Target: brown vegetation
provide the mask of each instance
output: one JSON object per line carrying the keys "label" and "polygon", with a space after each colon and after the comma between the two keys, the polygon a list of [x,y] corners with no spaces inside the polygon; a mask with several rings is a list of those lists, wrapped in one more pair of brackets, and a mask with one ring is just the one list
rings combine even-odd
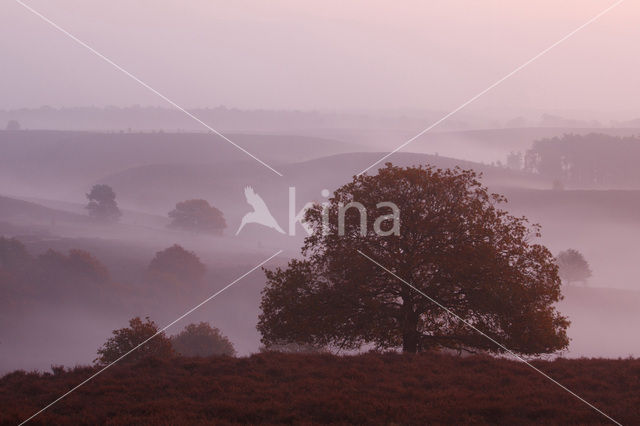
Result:
{"label": "brown vegetation", "polygon": [[[306,223],[315,231],[305,239],[301,260],[293,259],[285,269],[266,270],[267,284],[263,292],[258,328],[265,346],[284,341],[355,350],[368,343],[379,349],[401,348],[408,353],[444,348],[457,350],[502,352],[502,348],[479,334],[468,325],[481,330],[513,351],[529,355],[556,352],[569,344],[566,331],[570,321],[557,311],[554,304],[562,299],[557,266],[551,252],[533,239],[539,235],[539,227],[528,223],[525,217],[515,217],[500,208],[506,199],[487,190],[472,170],[440,169],[428,166],[402,168],[388,163],[374,175],[354,176],[353,181],[337,189],[325,207],[317,204],[306,213]],[[358,253],[365,254],[412,284],[412,288]],[[396,215],[388,203],[396,207],[403,231],[394,232]],[[459,318],[454,318],[431,300],[447,306]],[[377,217],[372,227],[367,218]],[[385,215],[380,211],[386,202]]]}
{"label": "brown vegetation", "polygon": [[[369,354],[341,357],[325,354],[302,355],[298,354],[264,353],[246,358],[215,357],[162,360],[147,358],[133,364],[117,364],[36,418],[33,424],[134,424],[325,423],[361,424],[365,423],[440,424],[607,424],[605,418],[528,367],[518,362],[478,356],[464,358],[434,354]],[[640,360],[560,359],[552,362],[537,361],[535,365],[623,424],[634,424],[640,417]],[[15,424],[27,418],[96,371],[95,367],[78,367],[66,371],[56,368],[53,374],[15,372],[0,378],[0,424]]]}

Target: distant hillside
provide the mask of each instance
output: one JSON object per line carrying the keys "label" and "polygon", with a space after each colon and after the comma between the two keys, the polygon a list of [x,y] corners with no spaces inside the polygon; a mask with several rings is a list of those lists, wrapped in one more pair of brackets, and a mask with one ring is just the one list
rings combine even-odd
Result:
{"label": "distant hillside", "polygon": [[52,222],[61,221],[79,223],[88,222],[88,217],[82,215],[71,213],[65,211],[48,208],[35,203],[19,200],[12,198],[0,196],[0,221],[7,221],[18,224],[31,224],[35,223],[48,224]]}
{"label": "distant hillside", "polygon": [[[398,424],[608,424],[606,418],[521,362],[477,356],[463,358],[434,354],[408,355],[371,353],[357,356],[301,355],[267,353],[244,358],[217,357],[194,359],[185,358],[166,361],[149,358],[136,364],[117,364],[35,418],[35,422],[45,424]],[[640,417],[640,383],[637,379],[640,360],[560,359],[552,362],[535,361],[534,365],[622,424],[635,424]],[[18,424],[94,373],[98,368],[77,367],[67,371],[58,368],[53,374],[13,372],[0,379],[0,424]]]}
{"label": "distant hillside", "polygon": [[[562,127],[522,127],[468,130],[449,130],[435,129],[423,135],[408,145],[404,151],[433,154],[438,153],[443,156],[490,163],[496,161],[505,162],[507,154],[511,152],[524,152],[531,147],[532,143],[536,140],[571,134],[585,135],[591,133],[600,133],[615,136],[628,136],[640,134],[640,127],[616,128],[596,127],[578,127],[564,126]],[[372,146],[381,151],[390,151],[417,134],[430,124],[430,120],[425,120],[418,126],[390,129],[324,129],[304,133],[339,140],[346,140],[363,145]]]}
{"label": "distant hillside", "polygon": [[[215,165],[236,168],[243,174],[260,179],[264,171],[271,172],[242,152],[216,135],[200,133],[110,133],[34,130],[21,131],[0,131],[0,193],[17,193],[44,198],[68,198],[87,190],[87,185],[105,176],[133,168],[161,164]],[[345,157],[346,161],[353,161],[353,167],[345,166],[343,175],[351,176],[415,134],[410,130],[393,130],[322,129],[308,133],[316,136],[302,136],[289,133],[277,134],[228,134],[229,138],[279,170],[290,164],[351,152],[352,157]],[[503,162],[510,151],[526,151],[534,140],[570,133],[589,133],[595,129],[557,128],[515,128],[440,132],[436,131],[425,134],[406,148],[413,152],[434,154],[439,153],[440,161],[445,163],[445,158],[461,158],[456,162],[476,161],[472,165],[487,172],[487,179],[494,169],[479,165],[479,161],[490,163],[499,160]],[[638,134],[639,129],[603,129],[598,132],[615,135]],[[389,158],[392,162],[402,161],[402,155],[417,155],[402,151]],[[541,187],[551,187],[549,179],[537,179]],[[512,185],[519,185],[518,181],[525,177],[512,174],[515,179]],[[379,153],[365,152],[376,147]],[[424,161],[430,157],[415,160]]]}
{"label": "distant hillside", "polygon": [[[182,199],[197,197],[206,198],[224,211],[247,208],[243,193],[244,186],[253,186],[265,200],[271,199],[285,211],[288,205],[288,186],[296,186],[298,203],[321,199],[320,191],[325,188],[332,190],[350,181],[352,176],[382,157],[385,153],[346,153],[280,166],[284,177],[279,177],[265,170],[243,163],[221,165],[215,164],[159,164],[137,167],[100,178],[99,181],[112,185],[121,200],[137,207],[166,210]],[[538,187],[544,187],[546,182],[539,180],[536,176],[501,168],[439,156],[410,153],[397,153],[388,159],[396,165],[432,165],[445,168],[458,166],[473,169],[484,174],[482,180],[487,185]],[[374,173],[385,164],[379,164],[368,173]]]}
{"label": "distant hillside", "polygon": [[[245,163],[242,167],[249,170],[257,170],[265,167],[217,135],[201,133],[102,133],[59,131],[0,131],[0,192],[15,192],[46,197],[48,192],[71,194],[86,188],[88,184],[105,175],[133,167],[162,163],[212,164]],[[284,163],[301,161],[331,154],[363,149],[357,145],[320,138],[291,135],[228,134],[230,139],[264,161],[275,167]]]}
{"label": "distant hillside", "polygon": [[542,190],[510,187],[503,190],[509,200],[509,204],[522,213],[534,210],[540,215],[557,217],[562,216],[573,221],[604,220],[614,221],[618,223],[640,223],[640,190]]}

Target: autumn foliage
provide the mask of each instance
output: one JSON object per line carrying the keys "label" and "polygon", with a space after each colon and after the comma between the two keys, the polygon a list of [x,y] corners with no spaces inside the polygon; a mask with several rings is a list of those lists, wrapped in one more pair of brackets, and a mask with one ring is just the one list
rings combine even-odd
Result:
{"label": "autumn foliage", "polygon": [[161,359],[170,358],[175,355],[170,339],[166,337],[165,332],[159,332],[158,327],[153,321],[146,317],[144,321],[137,316],[129,321],[129,326],[121,329],[117,329],[112,332],[113,336],[106,341],[102,347],[97,350],[98,356],[96,363],[100,365],[106,365],[115,362],[133,362],[151,356]]}
{"label": "autumn foliage", "polygon": [[[265,345],[284,342],[302,343],[344,349],[356,349],[367,344],[382,348],[401,348],[407,353],[448,347],[455,350],[502,352],[504,348],[495,344],[433,302],[437,301],[476,328],[513,351],[525,354],[550,353],[568,346],[566,331],[569,322],[553,306],[561,299],[560,280],[554,258],[547,248],[532,241],[539,233],[538,227],[529,225],[526,219],[512,216],[500,208],[506,198],[489,192],[479,181],[475,172],[461,169],[443,170],[430,167],[395,167],[388,163],[376,176],[362,175],[337,190],[329,201],[328,214],[323,214],[324,207],[317,205],[307,213],[306,220],[315,232],[306,238],[301,259],[293,259],[285,269],[266,270],[267,284],[264,290],[258,327]],[[401,212],[399,233],[376,233],[374,227],[387,231],[393,224],[391,219],[376,224],[366,223],[357,209],[349,209],[344,216],[344,231],[340,225],[340,208],[353,203],[361,203],[369,218],[379,216],[381,202],[393,202]],[[398,276],[394,276],[361,254],[368,256]],[[402,282],[398,277],[413,285],[415,289]]]}

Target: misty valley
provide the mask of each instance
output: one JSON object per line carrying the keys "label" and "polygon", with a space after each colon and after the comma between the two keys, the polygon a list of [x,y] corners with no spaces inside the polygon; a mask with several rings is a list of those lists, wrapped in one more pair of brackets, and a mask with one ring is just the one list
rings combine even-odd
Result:
{"label": "misty valley", "polygon": [[0,425],[629,425],[640,424],[640,292],[638,261],[640,234],[640,55],[634,54],[633,41],[640,39],[640,3],[622,0],[387,2],[349,1],[146,1],[8,0],[0,6]]}
{"label": "misty valley", "polygon": [[[336,337],[333,333],[346,320],[355,328],[362,319],[346,312],[312,313],[321,305],[328,309],[355,295],[321,296],[317,287],[297,283],[295,276],[332,276],[343,262],[363,268],[357,251],[380,239],[427,234],[436,223],[447,223],[441,232],[453,232],[447,243],[456,246],[457,236],[481,232],[456,223],[459,212],[447,219],[445,206],[452,201],[459,209],[462,193],[450,199],[438,196],[437,181],[455,188],[466,175],[466,193],[477,197],[479,188],[505,196],[498,206],[514,218],[527,216],[527,231],[516,221],[512,231],[549,249],[550,263],[559,265],[558,292],[549,307],[560,322],[553,326],[559,334],[551,349],[536,348],[497,329],[495,336],[526,353],[542,355],[548,361],[588,357],[623,358],[640,354],[636,328],[640,320],[640,294],[636,278],[635,244],[639,237],[640,179],[632,161],[625,165],[615,159],[637,157],[640,139],[597,131],[560,130],[557,137],[536,139],[528,128],[520,139],[531,139],[528,148],[511,149],[507,143],[465,132],[448,132],[449,149],[461,153],[460,158],[402,151],[362,176],[353,176],[380,156],[373,145],[342,153],[343,142],[323,137],[253,134],[240,136],[247,147],[270,160],[271,140],[279,141],[277,163],[283,179],[253,162],[237,158],[236,152],[205,134],[159,132],[75,132],[13,129],[0,132],[0,235],[1,344],[0,367],[5,375],[15,370],[53,372],[60,377],[84,371],[75,366],[107,365],[124,354],[117,340],[128,333],[133,344],[160,333],[133,353],[126,369],[151,357],[183,356],[265,356],[277,352],[350,356],[408,346],[393,335],[368,339],[369,333]],[[480,342],[472,329],[452,345],[442,325],[425,331],[409,352],[466,358],[494,353],[491,342]],[[388,242],[385,251],[433,258],[439,266],[457,258],[453,271],[468,275],[487,262],[470,253],[430,249],[420,254]],[[324,247],[324,255],[352,240],[353,251],[337,252],[329,263],[296,263],[302,246]],[[406,185],[416,185],[419,173],[424,173],[424,192],[436,194],[432,204],[411,204],[422,196],[404,194]],[[277,303],[292,284],[312,305],[287,308]],[[486,150],[503,150],[491,164],[463,157],[465,152],[486,145]],[[157,331],[238,278],[242,279],[162,333]],[[432,209],[438,214],[413,228],[414,212]],[[396,219],[377,207],[380,202],[398,201]],[[432,303],[424,315],[446,321],[442,309]],[[279,252],[264,269],[242,275],[275,252]],[[3,379],[10,390],[17,376],[13,372]],[[159,339],[166,340],[166,348],[148,346]],[[177,351],[179,335],[190,342]],[[512,354],[499,350],[497,359],[510,359]],[[394,294],[385,304],[402,295],[401,283]],[[496,236],[508,232],[503,227],[496,222]],[[531,322],[547,321],[532,311]],[[319,234],[338,239],[318,242]],[[490,326],[479,320],[476,326],[489,331]],[[457,280],[448,271],[442,282]],[[379,327],[394,327],[381,317]],[[439,289],[432,296],[449,300]],[[330,332],[306,322],[330,326]],[[393,226],[396,232],[374,233]],[[303,309],[306,317],[296,317],[296,310]],[[298,323],[290,328],[288,315]]]}

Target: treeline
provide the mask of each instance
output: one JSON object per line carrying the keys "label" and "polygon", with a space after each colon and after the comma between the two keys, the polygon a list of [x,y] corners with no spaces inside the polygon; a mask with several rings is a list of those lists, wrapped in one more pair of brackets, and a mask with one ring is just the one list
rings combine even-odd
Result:
{"label": "treeline", "polygon": [[640,136],[622,137],[593,133],[586,135],[567,134],[561,137],[557,137],[535,141],[531,147],[524,156],[524,170],[542,175],[553,181],[580,187],[638,187],[640,183],[640,168],[637,163],[640,158]]}
{"label": "treeline", "polygon": [[108,269],[96,258],[87,251],[76,249],[69,250],[66,254],[51,249],[37,256],[32,256],[20,240],[0,237],[0,295],[3,305],[21,304],[29,300],[33,301],[44,300],[51,302],[59,301],[63,298],[75,301],[92,299],[105,301],[103,291],[111,279]]}
{"label": "treeline", "polygon": [[[340,357],[327,354],[296,354],[263,353],[247,357],[176,358],[169,360],[148,357],[133,363],[118,363],[34,419],[42,424],[311,424],[324,423],[353,424],[607,424],[607,419],[527,366],[516,361],[482,356],[458,357],[434,353],[417,354],[374,353]],[[559,359],[551,362],[534,361],[534,365],[624,425],[635,424],[640,417],[640,360]],[[15,371],[0,378],[0,424],[18,424],[97,371],[99,366],[67,369],[57,368],[51,373]]]}
{"label": "treeline", "polygon": [[121,304],[122,300],[147,299],[152,295],[161,294],[168,298],[174,299],[189,290],[193,291],[199,289],[206,272],[206,268],[197,255],[178,245],[174,245],[155,254],[140,277],[132,277],[133,281],[124,283],[114,280],[108,268],[92,254],[84,250],[74,249],[63,252],[51,249],[34,257],[19,239],[0,237],[0,311],[38,302],[50,303],[81,303],[85,306],[113,306]]}

